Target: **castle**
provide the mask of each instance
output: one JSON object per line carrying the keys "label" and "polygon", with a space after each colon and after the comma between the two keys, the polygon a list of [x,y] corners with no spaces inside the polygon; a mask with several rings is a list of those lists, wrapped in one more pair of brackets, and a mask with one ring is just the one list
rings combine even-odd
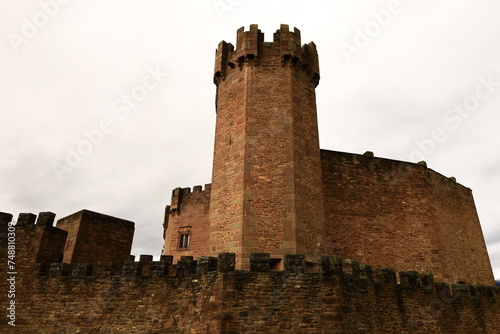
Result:
{"label": "castle", "polygon": [[318,56],[314,42],[302,46],[299,30],[283,25],[275,32],[273,42],[266,42],[257,25],[251,25],[249,31],[238,29],[236,47],[223,41],[216,51],[214,82],[217,86],[215,139],[212,183],[201,187],[173,189],[171,204],[166,206],[164,224],[164,250],[159,262],[144,254],[136,262],[130,253],[134,229],[133,222],[85,210],[60,219],[54,228],[54,213],[21,214],[15,225],[10,214],[0,212],[0,239],[2,270],[7,276],[0,285],[3,294],[9,297],[1,303],[7,319],[2,324],[2,332],[59,333],[347,333],[500,333],[500,289],[496,287],[471,190],[427,167],[425,162],[413,163],[375,157],[373,153],[353,154],[319,149],[315,89],[320,80]]}
{"label": "castle", "polygon": [[273,42],[264,42],[264,36],[254,24],[249,30],[238,29],[236,48],[224,41],[219,44],[216,54],[214,80],[217,87],[216,110],[217,114],[212,182],[203,189],[198,187],[173,190],[171,205],[166,207],[164,255],[173,255],[176,260],[183,256],[215,255],[222,252],[235,252],[237,269],[249,269],[249,254],[261,252],[270,253],[272,264],[278,268],[285,254],[305,254],[307,266],[316,267],[319,256],[333,254],[375,266],[388,266],[400,270],[412,269],[421,272],[433,272],[436,278],[445,282],[490,285],[494,280],[471,191],[451,178],[447,178],[428,168],[424,162],[417,164],[374,157],[370,151],[362,155],[320,150],[316,110],[315,89],[320,79],[318,56],[314,42],[302,46],[298,28],[291,32],[285,24],[275,33]]}

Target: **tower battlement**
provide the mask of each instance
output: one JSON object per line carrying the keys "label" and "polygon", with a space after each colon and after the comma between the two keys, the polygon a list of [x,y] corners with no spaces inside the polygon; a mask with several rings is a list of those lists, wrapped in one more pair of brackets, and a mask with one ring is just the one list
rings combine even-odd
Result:
{"label": "tower battlement", "polygon": [[205,198],[210,196],[211,184],[205,184],[204,188],[200,185],[194,186],[192,191],[190,187],[182,188],[178,187],[172,191],[171,204],[166,207],[166,213],[169,213],[171,215],[175,215],[175,214],[179,215],[183,200],[194,200],[199,197]]}
{"label": "tower battlement", "polygon": [[245,65],[264,66],[293,66],[306,71],[310,76],[316,87],[319,83],[319,66],[318,55],[315,44],[311,42],[307,44],[301,45],[301,37],[300,30],[296,28],[291,32],[288,25],[282,24],[278,30],[273,34],[273,42],[264,42],[264,35],[256,24],[252,24],[249,31],[245,31],[244,26],[237,30],[237,37],[236,48],[230,43],[224,41],[220,42],[216,53],[216,57],[214,73],[214,82],[217,86],[220,80],[225,80],[227,71],[237,68],[241,68]]}

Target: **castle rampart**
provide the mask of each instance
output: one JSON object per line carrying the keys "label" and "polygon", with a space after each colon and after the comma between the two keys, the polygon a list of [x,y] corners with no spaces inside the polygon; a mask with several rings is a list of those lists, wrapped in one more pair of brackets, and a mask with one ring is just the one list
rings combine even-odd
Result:
{"label": "castle rampart", "polygon": [[428,168],[424,163],[418,164],[374,157],[371,152],[364,155],[322,150],[322,164],[326,219],[326,240],[328,252],[355,259],[374,266],[390,266],[402,270],[415,270],[421,272],[433,272],[439,280],[451,283],[460,283],[493,285],[494,280],[481,228],[470,189],[458,184],[454,178],[448,178]]}
{"label": "castle rampart", "polygon": [[[319,62],[315,44],[312,42],[301,46],[301,37],[300,30],[296,28],[291,32],[288,25],[282,24],[273,36],[273,42],[264,42],[264,34],[258,29],[258,25],[252,24],[247,32],[242,26],[237,32],[236,50],[232,44],[224,41],[220,42],[216,54],[214,73],[214,81],[216,85],[222,80],[226,79],[227,72],[237,67],[241,69],[244,65],[263,66],[294,66],[307,72],[312,83],[317,87],[320,78],[319,71]],[[270,53],[270,50],[275,50],[275,53]]]}
{"label": "castle rampart", "polygon": [[[322,242],[323,254],[336,254],[378,267],[390,266],[400,270],[414,270],[420,272],[433,272],[437,279],[443,282],[492,285],[494,280],[471,190],[457,183],[455,179],[446,177],[428,168],[425,163],[414,163],[374,157],[372,153],[358,154],[321,150],[323,193],[326,222],[325,227],[325,236]],[[176,208],[185,204],[187,212],[171,210],[168,219],[173,223],[166,236],[172,235],[171,246],[163,254],[173,254],[176,261],[183,255],[204,256],[209,236],[207,228],[210,188],[204,193],[190,192],[189,188],[183,189],[177,188],[173,193],[172,202]],[[179,251],[177,234],[181,233],[180,226],[189,226],[190,231],[196,231],[197,239],[192,239],[189,248]],[[468,266],[463,266],[464,261],[468,262]]]}
{"label": "castle rampart", "polygon": [[[250,255],[250,271],[235,270],[236,257],[234,253],[224,253],[214,257],[202,257],[197,261],[185,256],[175,265],[171,263],[172,258],[165,256],[159,261],[152,261],[150,256],[142,256],[139,262],[125,262],[120,275],[113,274],[110,263],[100,263],[94,271],[89,264],[36,264],[34,279],[21,287],[30,294],[20,300],[18,320],[19,328],[32,333],[56,332],[61,333],[87,332],[138,333],[245,333],[259,332],[274,333],[308,333],[315,331],[330,333],[498,333],[496,325],[500,320],[500,288],[449,284],[434,282],[433,275],[407,271],[397,273],[392,269],[385,268],[374,270],[369,266],[335,256],[323,256],[318,260],[319,266],[317,272],[309,272],[304,255],[284,255],[284,271],[272,271],[270,254],[262,253]],[[14,333],[14,328],[3,326],[1,332]]]}
{"label": "castle rampart", "polygon": [[6,310],[15,327],[1,322],[1,333],[225,333],[322,333],[326,334],[385,333],[500,333],[500,289],[493,286],[493,277],[471,190],[428,168],[425,161],[417,164],[375,157],[373,153],[357,154],[319,150],[315,94],[319,79],[318,57],[314,43],[301,46],[300,31],[284,25],[274,34],[273,42],[266,42],[256,24],[248,30],[238,29],[236,48],[223,41],[216,52],[214,79],[217,89],[217,115],[212,183],[201,187],[173,189],[170,205],[165,207],[163,256],[156,262],[151,255],[141,255],[138,262],[130,253],[134,229],[133,222],[86,210],[62,218],[53,226],[55,213],[20,214],[16,225],[12,221],[12,215],[0,212],[0,269],[10,277],[0,280],[0,291],[9,291],[9,300],[0,299],[0,308]]}

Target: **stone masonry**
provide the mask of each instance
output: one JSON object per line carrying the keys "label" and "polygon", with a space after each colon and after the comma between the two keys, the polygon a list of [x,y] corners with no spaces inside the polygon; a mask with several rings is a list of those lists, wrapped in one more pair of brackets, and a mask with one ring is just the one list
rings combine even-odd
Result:
{"label": "stone masonry", "polygon": [[0,212],[0,307],[3,311],[0,333],[131,333],[228,334],[249,333],[340,334],[467,333],[500,334],[500,287],[495,287],[492,272],[471,190],[427,167],[426,162],[412,163],[375,157],[372,152],[357,154],[323,150],[319,147],[315,92],[319,79],[318,55],[314,43],[301,45],[300,31],[282,24],[271,42],[266,42],[256,24],[248,30],[238,29],[236,46],[221,41],[216,52],[214,79],[217,89],[217,115],[212,183],[190,188],[175,188],[170,203],[165,210],[163,255],[155,262],[152,255],[140,255],[137,262],[130,253],[134,231],[134,222],[83,209],[55,222],[55,213],[21,213],[15,221],[10,213]]}
{"label": "stone masonry", "polygon": [[[375,157],[370,151],[362,155],[319,149],[315,88],[319,82],[319,63],[315,43],[301,46],[300,31],[284,25],[274,34],[272,42],[266,42],[257,25],[251,25],[249,31],[238,29],[236,47],[223,41],[216,51],[214,81],[217,87],[215,141],[212,182],[200,193],[198,185],[192,193],[188,188],[174,190],[171,204],[166,209],[164,254],[173,255],[175,261],[184,256],[216,255],[221,252],[235,252],[237,269],[248,269],[250,253],[269,252],[273,268],[282,268],[283,254],[304,254],[309,268],[317,267],[319,255],[336,254],[378,267],[388,266],[401,270],[430,271],[443,282],[494,285],[493,275],[471,190],[428,168],[424,161],[418,164]],[[188,247],[180,247],[179,238],[188,228],[191,240]]]}

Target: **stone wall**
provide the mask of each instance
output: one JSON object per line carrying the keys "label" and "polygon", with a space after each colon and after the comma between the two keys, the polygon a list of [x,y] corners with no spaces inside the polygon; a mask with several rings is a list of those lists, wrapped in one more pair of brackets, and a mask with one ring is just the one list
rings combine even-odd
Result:
{"label": "stone wall", "polygon": [[[165,240],[163,254],[168,255],[170,254],[174,256],[174,261],[179,260],[181,256],[189,256],[200,257],[208,254],[208,247],[207,242],[209,238],[209,226],[208,219],[211,188],[211,184],[206,184],[204,189],[200,186],[194,186],[192,192],[190,188],[177,188],[173,190],[172,195],[171,203],[166,209],[164,224],[164,238]],[[180,247],[180,236],[183,234],[189,234],[189,247]]]}
{"label": "stone wall", "polygon": [[322,165],[326,218],[326,243],[329,253],[355,259],[374,266],[389,266],[401,270],[415,270],[421,272],[433,272],[439,280],[452,283],[464,282],[470,284],[494,285],[493,276],[471,191],[456,182],[441,175],[423,165],[373,157],[372,152],[362,155],[322,150]]}
{"label": "stone wall", "polygon": [[319,145],[317,123],[315,89],[319,81],[318,57],[314,43],[302,45],[299,29],[290,30],[288,25],[282,25],[273,36],[273,42],[264,42],[264,35],[256,25],[251,25],[249,31],[238,29],[236,47],[223,41],[219,45],[216,54],[214,82],[217,86],[217,114],[210,212],[210,230],[209,251],[212,255],[221,252],[236,252],[238,268],[248,269],[250,252],[269,251],[275,259],[280,259],[287,253],[303,253],[312,259],[319,255],[318,245],[322,236],[324,222]]}
{"label": "stone wall", "polygon": [[235,254],[225,253],[215,258],[203,257],[197,262],[186,256],[173,266],[170,257],[164,257],[158,262],[152,262],[150,257],[142,256],[140,262],[126,262],[120,276],[113,276],[109,264],[98,264],[93,277],[90,265],[38,264],[32,279],[18,287],[27,293],[19,301],[16,328],[1,324],[2,333],[195,333],[375,333],[500,333],[497,325],[500,321],[500,289],[496,287],[483,287],[435,283],[431,274],[421,275],[415,272],[399,272],[400,285],[396,283],[396,272],[391,269],[373,270],[354,261],[328,256],[321,256],[319,272],[306,274],[305,255],[286,255],[284,259],[284,271],[270,271],[270,254],[251,254],[249,271],[235,271]]}
{"label": "stone wall", "polygon": [[63,255],[63,262],[68,263],[79,263],[83,262],[95,264],[99,262],[110,261],[110,262],[121,263],[127,259],[130,254],[134,233],[134,222],[87,210],[82,210],[78,212],[58,220],[56,227],[68,232]]}
{"label": "stone wall", "polygon": [[435,223],[436,233],[436,241],[439,258],[442,267],[440,272],[442,279],[447,282],[465,282],[469,284],[475,284],[494,285],[494,278],[489,258],[471,189],[465,187],[456,182],[454,178],[447,178],[429,169],[427,173],[429,188],[429,201],[431,205]]}

